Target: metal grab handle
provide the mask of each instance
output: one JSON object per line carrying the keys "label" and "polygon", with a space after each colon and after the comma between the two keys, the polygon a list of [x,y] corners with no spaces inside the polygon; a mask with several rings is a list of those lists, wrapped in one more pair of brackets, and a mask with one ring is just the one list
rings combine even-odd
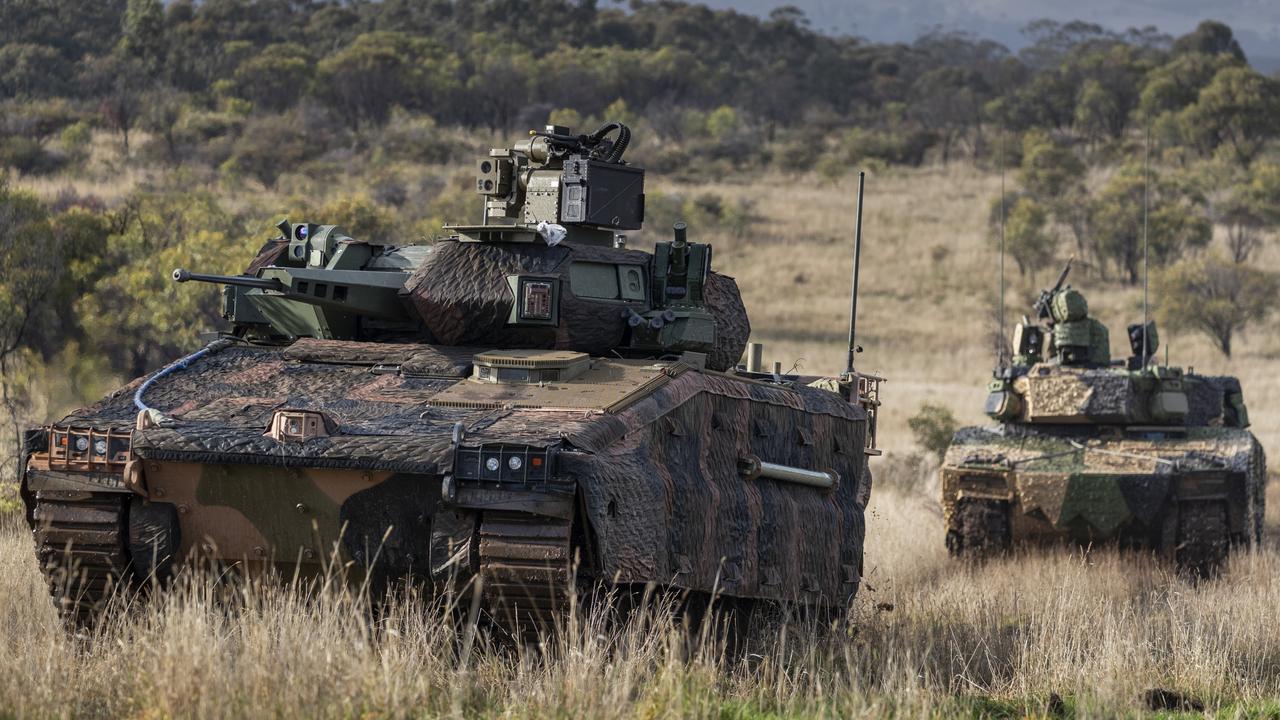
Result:
{"label": "metal grab handle", "polygon": [[753,455],[749,455],[739,459],[738,464],[739,473],[746,479],[750,480],[764,478],[788,482],[829,490],[838,487],[840,477],[834,470],[819,471],[766,462]]}

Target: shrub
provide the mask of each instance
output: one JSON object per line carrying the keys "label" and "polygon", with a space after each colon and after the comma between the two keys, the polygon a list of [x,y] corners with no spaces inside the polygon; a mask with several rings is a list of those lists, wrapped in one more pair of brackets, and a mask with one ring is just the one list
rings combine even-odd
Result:
{"label": "shrub", "polygon": [[958,423],[952,412],[946,407],[925,402],[921,407],[918,413],[908,420],[908,424],[917,445],[936,456],[940,461],[957,430]]}

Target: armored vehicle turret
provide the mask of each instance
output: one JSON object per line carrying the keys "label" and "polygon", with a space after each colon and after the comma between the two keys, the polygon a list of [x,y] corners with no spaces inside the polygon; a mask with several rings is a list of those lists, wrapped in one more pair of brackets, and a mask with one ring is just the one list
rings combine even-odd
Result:
{"label": "armored vehicle turret", "polygon": [[1110,541],[1156,551],[1192,574],[1207,575],[1220,568],[1231,546],[1249,546],[1261,540],[1266,457],[1251,432],[1240,384],[1235,378],[1199,375],[1157,363],[1158,336],[1154,322],[1128,327],[1132,357],[1113,361],[1107,328],[1089,315],[1086,297],[1065,283],[1070,263],[1054,287],[1043,292],[1034,306],[1036,322],[1024,317],[1013,329],[1012,362],[996,369],[984,410],[997,425],[960,429],[946,454],[941,473],[947,547],[955,557],[984,557],[1018,544],[1072,541],[1083,544]]}
{"label": "armored vehicle turret", "polygon": [[449,237],[429,245],[375,243],[352,238],[335,226],[285,221],[242,276],[222,277],[175,270],[174,280],[221,283],[227,331],[204,348],[26,437],[23,485],[41,558],[58,600],[70,612],[92,611],[113,584],[172,574],[193,561],[311,571],[333,557],[378,577],[403,577],[480,592],[495,617],[513,625],[547,620],[580,583],[647,584],[750,600],[788,600],[835,609],[847,605],[861,581],[864,511],[871,487],[865,458],[873,448],[878,379],[852,372],[825,379],[736,367],[751,330],[735,281],[712,270],[712,247],[693,241],[682,223],[651,253],[628,249],[620,234],[641,227],[644,171],[623,160],[631,131],[615,122],[588,136],[553,127],[478,160],[475,185],[485,208],[479,224],[449,226]]}

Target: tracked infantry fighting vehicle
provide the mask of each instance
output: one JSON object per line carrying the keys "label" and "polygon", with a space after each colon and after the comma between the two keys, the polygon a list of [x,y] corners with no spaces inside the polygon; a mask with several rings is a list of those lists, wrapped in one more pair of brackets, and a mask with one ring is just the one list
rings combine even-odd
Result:
{"label": "tracked infantry fighting vehicle", "polygon": [[652,584],[700,593],[841,607],[852,598],[861,578],[868,452],[873,450],[877,379],[850,372],[829,379],[737,368],[750,328],[735,281],[712,271],[712,247],[689,241],[682,223],[650,253],[627,248],[622,233],[642,226],[644,171],[622,160],[631,132],[613,123],[588,136],[553,126],[510,149],[494,150],[477,162],[476,188],[485,203],[482,223],[449,227],[452,236],[428,246],[397,246],[350,239],[336,226],[283,222],[243,276],[219,277],[174,270],[174,280],[220,283],[229,331],[208,346],[26,437],[23,488],[43,567],[63,608],[90,611],[115,584],[169,574],[194,561],[314,571],[334,559],[375,576],[479,588],[487,605],[502,622],[545,621],[579,583]]}
{"label": "tracked infantry fighting vehicle", "polygon": [[947,547],[957,557],[984,557],[1021,543],[1111,541],[1159,552],[1188,572],[1204,576],[1219,569],[1232,545],[1250,545],[1261,540],[1266,462],[1261,446],[1247,428],[1249,424],[1240,384],[1235,378],[1202,376],[1154,362],[1158,343],[1155,322],[1128,327],[1132,358],[1112,361],[1107,327],[1089,316],[1085,296],[1065,284],[1069,263],[1054,288],[1044,291],[1035,305],[1037,324],[1025,319],[1014,328],[1012,365],[997,369],[984,410],[998,425],[960,429],[947,452],[941,472]]}

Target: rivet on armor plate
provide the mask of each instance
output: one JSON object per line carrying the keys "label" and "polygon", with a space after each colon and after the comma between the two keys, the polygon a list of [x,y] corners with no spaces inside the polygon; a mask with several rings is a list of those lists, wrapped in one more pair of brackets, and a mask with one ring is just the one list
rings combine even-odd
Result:
{"label": "rivet on armor plate", "polygon": [[259,557],[265,557],[266,551],[264,547],[260,546],[255,546],[253,550],[255,555]]}
{"label": "rivet on armor plate", "polygon": [[153,490],[153,494],[158,498],[163,498],[166,494],[164,488],[158,487]]}
{"label": "rivet on armor plate", "polygon": [[308,510],[307,506],[303,503],[298,503],[295,507],[296,511],[300,514],[307,514]]}
{"label": "rivet on armor plate", "polygon": [[189,507],[184,504],[178,506],[178,512],[184,515],[189,512]]}
{"label": "rivet on armor plate", "polygon": [[313,560],[316,555],[312,549],[308,548],[303,550],[303,555],[304,559],[309,560]]}

